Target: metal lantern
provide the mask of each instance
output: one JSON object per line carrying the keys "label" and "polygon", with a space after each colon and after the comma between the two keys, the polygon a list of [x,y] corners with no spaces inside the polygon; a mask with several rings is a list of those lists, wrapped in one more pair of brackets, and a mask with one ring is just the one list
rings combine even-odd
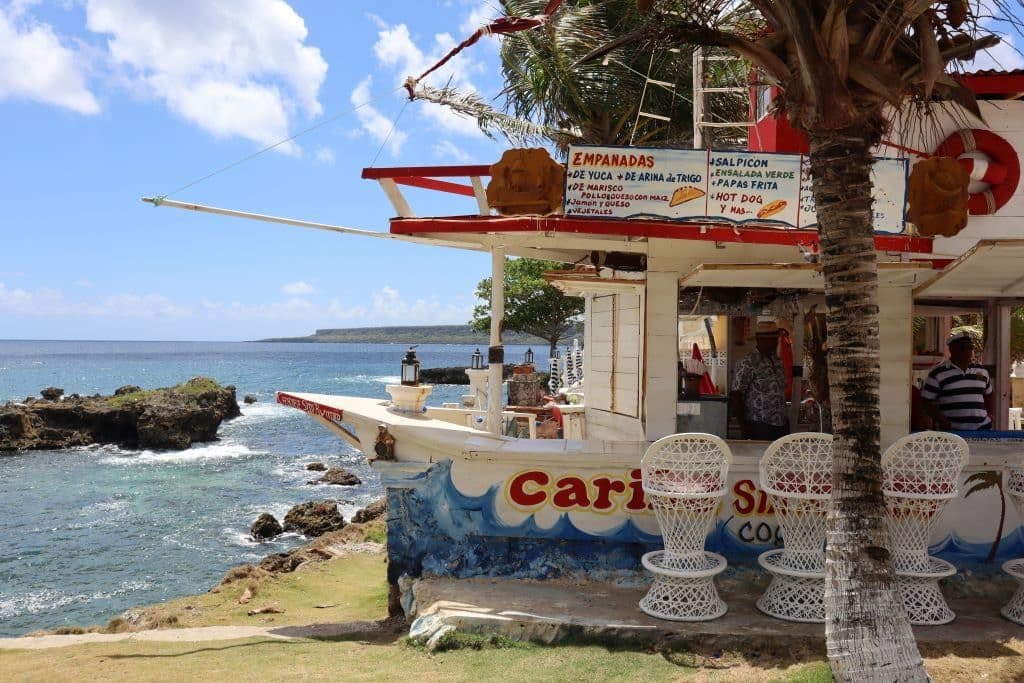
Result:
{"label": "metal lantern", "polygon": [[534,365],[535,356],[532,348],[528,348],[524,355],[524,363],[528,365]]}
{"label": "metal lantern", "polygon": [[471,369],[477,370],[479,369],[483,369],[483,357],[478,347],[471,356]]}
{"label": "metal lantern", "polygon": [[419,372],[420,364],[417,358],[414,349],[417,347],[414,345],[409,348],[401,364],[401,384],[407,386],[419,386]]}

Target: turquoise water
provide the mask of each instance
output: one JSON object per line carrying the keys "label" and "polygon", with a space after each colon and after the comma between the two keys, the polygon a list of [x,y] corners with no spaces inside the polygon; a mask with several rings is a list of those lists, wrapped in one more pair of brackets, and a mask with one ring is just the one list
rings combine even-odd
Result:
{"label": "turquoise water", "polygon": [[[255,543],[247,538],[249,526],[262,511],[281,518],[291,506],[311,499],[336,498],[345,518],[382,494],[379,481],[360,454],[299,411],[274,404],[274,391],[283,390],[388,398],[383,386],[397,381],[404,345],[126,342],[0,341],[0,401],[21,400],[48,386],[62,387],[66,393],[107,394],[126,383],[151,388],[173,385],[200,374],[236,386],[243,417],[222,424],[217,441],[180,451],[128,451],[109,446],[0,455],[0,636],[19,635],[36,629],[103,623],[132,606],[204,592],[217,583],[228,568],[301,545],[303,538],[289,534],[271,542]],[[359,487],[309,486],[305,464],[315,461],[351,469],[364,483]],[[466,366],[475,346],[425,345],[416,350],[423,367]],[[457,400],[466,387],[441,385],[432,393],[430,404]],[[506,347],[506,358],[519,361],[525,347]],[[534,348],[540,368],[546,365],[546,348]],[[256,405],[241,404],[246,393],[258,397]]]}

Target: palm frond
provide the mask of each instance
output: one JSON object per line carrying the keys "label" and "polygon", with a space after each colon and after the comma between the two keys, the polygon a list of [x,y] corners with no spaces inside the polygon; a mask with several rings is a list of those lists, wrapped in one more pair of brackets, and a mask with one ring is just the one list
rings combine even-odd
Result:
{"label": "palm frond", "polygon": [[576,138],[571,132],[562,130],[514,117],[494,108],[474,93],[462,92],[450,87],[439,88],[418,84],[413,92],[413,98],[445,106],[458,113],[475,119],[483,133],[492,138],[499,134],[504,135],[511,143],[519,145],[535,145],[551,139],[561,145]]}

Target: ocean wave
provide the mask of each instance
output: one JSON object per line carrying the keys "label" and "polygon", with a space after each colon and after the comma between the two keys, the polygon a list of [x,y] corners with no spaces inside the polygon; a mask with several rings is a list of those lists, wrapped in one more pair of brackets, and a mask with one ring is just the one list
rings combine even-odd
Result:
{"label": "ocean wave", "polygon": [[98,591],[91,593],[69,594],[57,589],[46,589],[21,595],[7,596],[0,592],[0,619],[6,619],[25,614],[36,614],[56,610],[72,604],[81,604],[99,600],[108,599],[146,589],[151,588],[153,584],[147,580],[122,581],[118,587],[110,591]]}
{"label": "ocean wave", "polygon": [[385,384],[398,384],[401,380],[401,376],[382,376],[373,378],[374,381]]}
{"label": "ocean wave", "polygon": [[123,451],[117,456],[104,458],[99,461],[103,464],[124,465],[153,464],[177,464],[211,460],[217,460],[237,458],[245,458],[256,453],[243,444],[231,442],[218,442],[209,445],[197,446],[188,449],[177,451]]}
{"label": "ocean wave", "polygon": [[237,547],[249,549],[260,558],[271,552],[277,552],[282,549],[290,548],[297,541],[302,539],[303,535],[293,532],[286,532],[270,540],[258,541],[253,540],[248,531],[244,531],[234,528],[222,528],[221,535],[227,544]]}
{"label": "ocean wave", "polygon": [[242,416],[232,421],[234,423],[248,423],[262,421],[279,418],[284,415],[292,415],[295,411],[288,407],[275,403],[267,402],[245,405],[241,407]]}

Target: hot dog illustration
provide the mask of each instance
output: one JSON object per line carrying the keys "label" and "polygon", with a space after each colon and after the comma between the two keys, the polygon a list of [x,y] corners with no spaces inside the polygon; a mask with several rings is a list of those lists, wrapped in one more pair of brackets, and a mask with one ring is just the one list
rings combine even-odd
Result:
{"label": "hot dog illustration", "polygon": [[693,186],[681,186],[674,191],[668,206],[673,207],[698,198],[704,196],[705,192],[698,188]]}
{"label": "hot dog illustration", "polygon": [[785,209],[787,205],[786,200],[775,200],[763,205],[758,211],[756,216],[759,218],[766,218],[779,213]]}

